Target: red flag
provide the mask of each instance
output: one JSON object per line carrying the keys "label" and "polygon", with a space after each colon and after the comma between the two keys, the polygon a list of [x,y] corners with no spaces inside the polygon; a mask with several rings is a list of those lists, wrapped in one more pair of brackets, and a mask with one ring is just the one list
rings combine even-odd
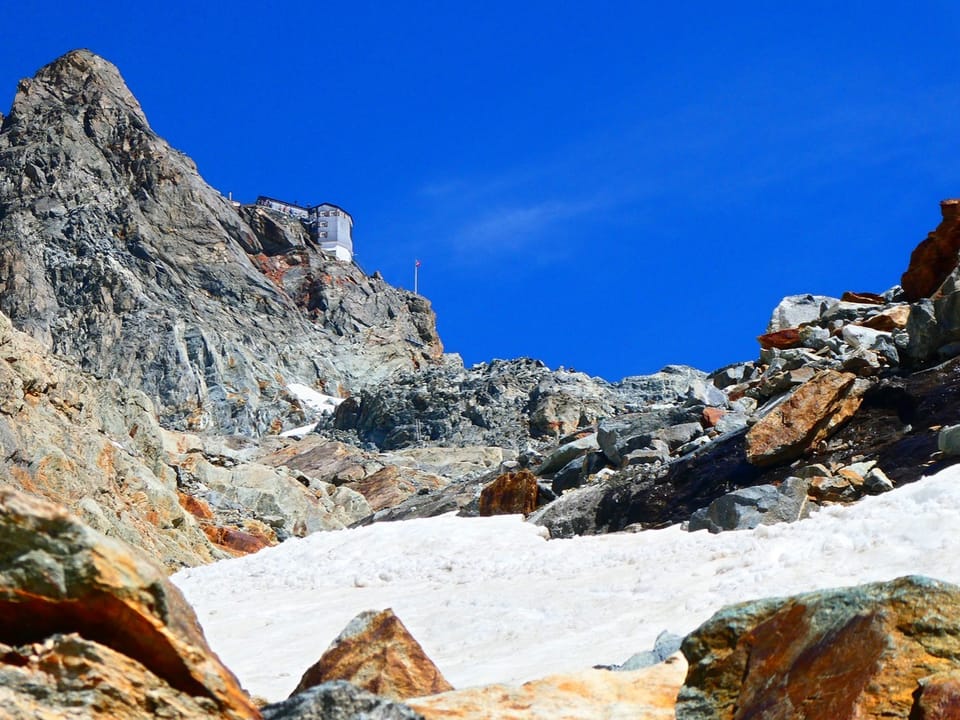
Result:
{"label": "red flag", "polygon": [[421,266],[421,262],[419,260],[415,260],[415,267],[419,267]]}

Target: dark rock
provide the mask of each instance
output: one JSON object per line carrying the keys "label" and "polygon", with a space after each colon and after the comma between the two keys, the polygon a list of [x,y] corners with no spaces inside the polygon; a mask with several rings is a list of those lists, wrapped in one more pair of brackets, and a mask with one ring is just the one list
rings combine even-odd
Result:
{"label": "dark rock", "polygon": [[620,466],[623,462],[625,454],[648,447],[657,431],[670,426],[696,421],[698,413],[691,409],[668,405],[642,412],[620,415],[614,418],[603,420],[599,423],[597,438],[600,448],[614,466]]}
{"label": "dark rock", "polygon": [[691,532],[706,529],[713,533],[734,530],[751,529],[763,524],[769,524],[799,519],[802,509],[802,499],[798,501],[794,493],[790,493],[793,484],[788,484],[784,491],[772,485],[760,485],[736,490],[717,499],[706,508],[697,511],[691,516],[688,527]]}
{"label": "dark rock", "polygon": [[340,680],[322,683],[296,694],[281,702],[268,705],[262,708],[263,720],[423,720],[423,716],[405,705],[365,691],[346,681]]}
{"label": "dark rock", "polygon": [[539,476],[548,475],[559,470],[576,458],[599,449],[596,432],[561,445],[547,455],[538,470]]}
{"label": "dark rock", "polygon": [[677,720],[718,720],[749,717],[776,718],[918,718],[915,695],[920,679],[942,672],[956,672],[960,667],[960,588],[928,578],[908,577],[888,582],[740,604],[723,609],[685,639],[681,647],[690,664],[686,681],[677,698]]}
{"label": "dark rock", "polygon": [[935,674],[919,680],[919,687],[916,692],[916,699],[909,720],[954,720],[960,716],[960,672],[954,671]]}

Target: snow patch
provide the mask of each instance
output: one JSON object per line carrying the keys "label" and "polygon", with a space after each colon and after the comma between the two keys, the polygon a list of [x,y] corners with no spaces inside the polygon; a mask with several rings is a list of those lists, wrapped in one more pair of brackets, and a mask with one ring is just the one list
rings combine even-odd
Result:
{"label": "snow patch", "polygon": [[334,412],[336,408],[344,399],[327,395],[305,385],[298,383],[290,383],[286,387],[294,396],[310,409],[325,414],[330,414]]}

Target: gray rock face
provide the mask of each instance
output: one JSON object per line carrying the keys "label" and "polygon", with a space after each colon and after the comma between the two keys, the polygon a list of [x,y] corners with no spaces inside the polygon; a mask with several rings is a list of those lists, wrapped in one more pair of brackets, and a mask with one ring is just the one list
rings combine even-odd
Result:
{"label": "gray rock face", "polygon": [[252,229],[224,197],[204,183],[192,161],[155,134],[114,66],[87,51],[74,51],[40,70],[33,79],[21,81],[13,106],[0,131],[0,309],[50,350],[79,359],[84,369],[143,390],[155,401],[162,421],[176,427],[256,434],[302,421],[301,408],[284,386],[290,381],[325,388],[330,395],[377,382],[394,371],[434,362],[441,352],[428,302],[363,275],[355,266],[327,261],[294,227],[264,213],[246,215],[255,225]]}
{"label": "gray rock face", "polygon": [[365,691],[345,681],[334,681],[318,685],[278,703],[268,705],[261,709],[264,720],[423,720],[423,716],[413,710],[404,704],[392,701]]}
{"label": "gray rock face", "polygon": [[444,365],[425,369],[417,373],[400,373],[382,384],[362,392],[358,411],[338,414],[333,420],[337,427],[354,431],[360,441],[372,444],[385,451],[418,444],[497,446],[519,450],[527,446],[533,437],[541,436],[548,424],[557,437],[595,421],[598,417],[614,414],[620,405],[610,383],[578,373],[552,372],[538,361],[523,359],[508,361],[497,360],[466,369],[452,357]]}

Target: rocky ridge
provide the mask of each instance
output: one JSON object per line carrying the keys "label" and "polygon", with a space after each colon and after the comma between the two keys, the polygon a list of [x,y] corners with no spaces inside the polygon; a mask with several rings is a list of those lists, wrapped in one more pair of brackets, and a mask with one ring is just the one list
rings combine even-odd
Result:
{"label": "rocky ridge", "polygon": [[156,135],[114,65],[86,51],[73,51],[20,82],[13,106],[0,127],[0,309],[48,350],[74,358],[88,371],[144,391],[156,404],[163,424],[176,428],[256,435],[302,423],[302,408],[286,385],[296,381],[338,396],[377,382],[395,369],[436,362],[442,351],[427,300],[398,290],[348,264],[327,260],[296,227],[265,211],[247,211],[246,220],[225,198],[202,181],[193,162]]}

